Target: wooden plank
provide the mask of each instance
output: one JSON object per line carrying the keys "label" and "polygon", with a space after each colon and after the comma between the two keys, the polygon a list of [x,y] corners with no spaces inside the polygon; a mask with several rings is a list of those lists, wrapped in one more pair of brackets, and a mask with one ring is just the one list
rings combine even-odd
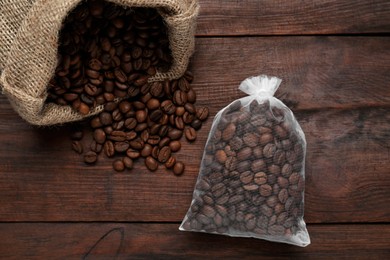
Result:
{"label": "wooden plank", "polygon": [[241,37],[237,38],[207,38],[197,39],[195,53],[191,65],[195,74],[194,85],[197,91],[199,102],[205,101],[221,108],[243,94],[237,88],[241,81],[248,77],[261,74],[279,76],[283,81],[276,95],[291,108],[295,111],[300,110],[314,110],[330,108],[346,109],[350,108],[380,106],[390,107],[390,37]]}
{"label": "wooden plank", "polygon": [[[35,129],[19,122],[15,115],[1,115],[0,134],[1,138],[0,157],[0,221],[9,221],[178,221],[182,219],[190,203],[204,144],[211,125],[211,119],[200,131],[198,140],[192,145],[184,143],[178,158],[186,162],[187,170],[183,177],[178,178],[162,169],[154,173],[147,172],[142,162],[138,162],[132,172],[114,173],[111,168],[111,161],[102,157],[96,167],[85,166],[80,157],[70,150],[69,128],[47,129]],[[357,110],[337,110],[306,112],[300,112],[296,114],[306,134],[308,145],[307,165],[306,220],[311,223],[318,222],[373,222],[390,220],[390,195],[388,191],[390,186],[389,169],[389,151],[390,115],[386,109],[374,108]],[[217,111],[212,105],[212,115]]]}
{"label": "wooden plank", "polygon": [[379,33],[390,32],[390,5],[389,1],[382,0],[366,1],[319,0],[305,1],[296,0],[286,1],[264,0],[246,0],[242,1],[222,0],[199,0],[201,8],[197,24],[198,26],[196,34],[200,36],[241,35],[281,35],[342,34]]}
{"label": "wooden plank", "polygon": [[228,259],[249,258],[254,259],[260,257],[270,259],[288,258],[331,259],[335,257],[339,258],[360,259],[386,259],[390,253],[390,225],[313,225],[309,227],[312,244],[305,248],[255,239],[241,238],[233,238],[225,236],[186,232],[178,231],[178,223],[170,224],[126,224],[122,223],[110,224],[86,223],[82,224],[60,223],[33,224],[21,223],[19,224],[0,224],[0,251],[3,258],[10,259],[110,259],[172,259],[197,259],[201,257]]}

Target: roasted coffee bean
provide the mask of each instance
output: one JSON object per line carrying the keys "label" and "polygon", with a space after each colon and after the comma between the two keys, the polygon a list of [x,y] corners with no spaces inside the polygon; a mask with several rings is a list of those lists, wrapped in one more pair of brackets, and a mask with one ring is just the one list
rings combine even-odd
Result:
{"label": "roasted coffee bean", "polygon": [[171,114],[175,113],[176,108],[172,101],[170,100],[166,100],[162,102],[160,106],[162,111],[167,114],[171,115]]}
{"label": "roasted coffee bean", "polygon": [[157,158],[159,162],[164,163],[171,157],[171,149],[167,146],[162,147],[159,151],[158,156]]}
{"label": "roasted coffee bean", "polygon": [[114,156],[115,152],[115,150],[113,142],[112,142],[108,140],[108,141],[105,142],[103,148],[104,152],[107,157],[111,157]]}
{"label": "roasted coffee bean", "polygon": [[196,134],[196,130],[194,128],[190,127],[186,127],[184,132],[185,134],[186,139],[191,142],[196,140],[197,135]]}
{"label": "roasted coffee bean", "polygon": [[140,157],[140,152],[137,150],[132,149],[128,149],[126,152],[126,154],[129,158],[134,159],[136,159]]}
{"label": "roasted coffee bean", "polygon": [[72,148],[76,153],[81,154],[83,153],[83,147],[82,143],[76,140],[72,142]]}
{"label": "roasted coffee bean", "polygon": [[153,157],[149,156],[147,158],[146,156],[145,162],[145,166],[151,171],[156,171],[158,168],[158,163]]}
{"label": "roasted coffee bean", "polygon": [[195,129],[195,130],[199,130],[202,126],[202,121],[201,121],[198,119],[194,119],[191,123],[191,127]]}
{"label": "roasted coffee bean", "polygon": [[177,140],[181,138],[183,134],[183,131],[182,131],[178,129],[171,129],[168,131],[168,135],[167,133],[168,137],[169,137],[173,140]]}
{"label": "roasted coffee bean", "polygon": [[124,157],[122,160],[124,165],[126,169],[132,169],[133,167],[133,161],[132,159],[128,157]]}
{"label": "roasted coffee bean", "polygon": [[176,158],[172,156],[166,161],[165,166],[168,170],[169,169],[173,168],[176,162]]}
{"label": "roasted coffee bean", "polygon": [[[172,152],[176,152],[180,150],[181,149],[181,145],[180,141],[174,140],[175,141],[171,141],[169,144],[169,146]],[[169,138],[168,139],[169,141]]]}
{"label": "roasted coffee bean", "polygon": [[203,121],[207,119],[209,114],[209,109],[206,107],[201,107],[196,110],[196,115],[199,120]]}
{"label": "roasted coffee bean", "polygon": [[173,95],[173,101],[176,105],[181,106],[183,106],[187,101],[187,93],[183,91],[179,90],[176,90]]}
{"label": "roasted coffee bean", "polygon": [[94,136],[93,134],[94,139],[97,143],[102,144],[105,142],[106,138],[106,134],[103,130],[99,128],[94,131]]}
{"label": "roasted coffee bean", "polygon": [[125,167],[125,166],[122,160],[118,159],[114,161],[113,164],[113,169],[118,172],[124,171]]}
{"label": "roasted coffee bean", "polygon": [[174,164],[173,169],[173,173],[176,175],[182,175],[185,169],[185,165],[181,162],[178,161]]}
{"label": "roasted coffee bean", "polygon": [[92,164],[96,162],[97,160],[97,154],[95,152],[91,151],[87,152],[84,156],[84,161],[89,164]]}
{"label": "roasted coffee bean", "polygon": [[125,142],[115,142],[114,147],[115,151],[119,153],[121,153],[126,152],[129,147],[129,143]]}

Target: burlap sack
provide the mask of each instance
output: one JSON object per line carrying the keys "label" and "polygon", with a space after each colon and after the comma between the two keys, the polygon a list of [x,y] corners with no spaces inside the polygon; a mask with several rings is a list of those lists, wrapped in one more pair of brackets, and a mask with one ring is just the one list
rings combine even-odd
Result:
{"label": "burlap sack", "polygon": [[[84,117],[73,111],[71,107],[52,104],[45,104],[48,82],[54,73],[57,62],[57,44],[62,22],[68,13],[82,0],[0,0],[0,64],[1,74],[0,83],[3,92],[8,98],[10,102],[19,115],[31,124],[40,125],[50,125],[79,120]],[[163,19],[168,29],[173,62],[171,69],[166,73],[157,73],[150,81],[179,78],[185,71],[194,49],[194,41],[195,21],[199,8],[197,0],[108,0],[114,3],[129,7],[146,7],[157,8]],[[100,111],[102,107],[98,107],[90,113],[95,114]]]}

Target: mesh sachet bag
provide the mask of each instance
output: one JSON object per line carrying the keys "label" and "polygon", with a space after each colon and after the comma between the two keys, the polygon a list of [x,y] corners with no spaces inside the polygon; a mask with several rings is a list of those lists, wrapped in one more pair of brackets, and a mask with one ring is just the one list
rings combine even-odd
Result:
{"label": "mesh sachet bag", "polygon": [[281,82],[279,78],[262,75],[244,80],[240,85],[239,89],[249,95],[233,102],[219,112],[214,119],[205,148],[201,164],[199,176],[194,190],[192,203],[180,227],[184,231],[195,231],[241,237],[251,237],[303,246],[310,244],[310,240],[303,217],[304,213],[304,194],[305,178],[304,174],[306,143],[304,134],[290,109],[279,100],[273,96]]}

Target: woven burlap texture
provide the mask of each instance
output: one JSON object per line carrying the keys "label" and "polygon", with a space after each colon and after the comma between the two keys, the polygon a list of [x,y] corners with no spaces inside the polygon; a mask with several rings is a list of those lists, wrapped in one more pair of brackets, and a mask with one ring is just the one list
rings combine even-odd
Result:
{"label": "woven burlap texture", "polygon": [[[79,4],[82,0],[0,0],[0,67],[1,71],[0,84],[3,92],[8,98],[15,111],[28,122],[35,125],[48,125],[59,124],[83,119],[84,117],[67,106],[62,106],[45,103],[47,95],[47,85],[54,73],[57,62],[57,53],[59,32],[63,21],[69,12]],[[156,8],[162,16],[167,27],[173,61],[171,68],[167,73],[157,73],[151,80],[175,79],[183,75],[188,65],[189,59],[194,50],[194,43],[195,23],[199,8],[197,0],[109,0],[112,2],[127,7],[147,7]],[[89,113],[91,115],[101,111],[102,107],[98,107]]]}

